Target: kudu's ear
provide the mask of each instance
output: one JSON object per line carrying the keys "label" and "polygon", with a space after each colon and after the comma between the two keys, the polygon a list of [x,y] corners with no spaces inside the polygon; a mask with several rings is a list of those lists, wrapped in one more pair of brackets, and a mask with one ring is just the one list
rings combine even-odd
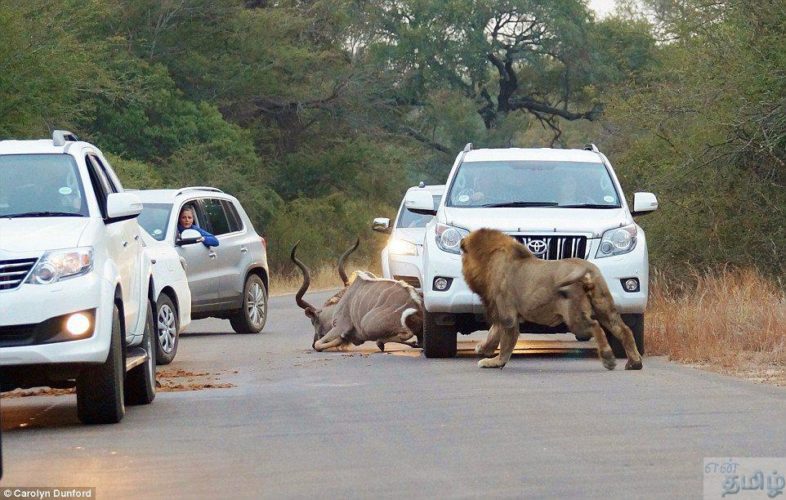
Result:
{"label": "kudu's ear", "polygon": [[312,307],[307,307],[304,311],[305,315],[310,318],[314,318],[318,315],[318,311],[316,310]]}

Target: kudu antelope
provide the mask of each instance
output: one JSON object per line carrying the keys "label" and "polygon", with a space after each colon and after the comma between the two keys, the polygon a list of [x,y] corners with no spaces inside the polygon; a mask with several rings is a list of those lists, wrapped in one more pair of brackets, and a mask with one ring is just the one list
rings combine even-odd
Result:
{"label": "kudu antelope", "polygon": [[297,244],[292,248],[291,259],[304,274],[304,281],[295,297],[296,302],[311,321],[314,328],[312,347],[318,351],[351,343],[359,345],[367,341],[375,341],[379,349],[383,351],[385,343],[390,342],[402,343],[414,347],[419,344],[407,342],[414,336],[419,337],[422,330],[423,313],[422,302],[418,293],[414,288],[402,282],[378,278],[370,273],[359,271],[353,273],[354,280],[347,279],[343,269],[343,260],[358,244],[340,258],[339,273],[346,286],[327,301],[322,308],[317,308],[302,299],[310,284],[310,269],[295,256]]}

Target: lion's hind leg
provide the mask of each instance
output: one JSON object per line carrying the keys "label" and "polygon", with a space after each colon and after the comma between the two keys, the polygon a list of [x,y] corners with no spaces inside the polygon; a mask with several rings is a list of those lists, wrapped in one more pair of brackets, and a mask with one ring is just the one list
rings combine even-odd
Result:
{"label": "lion's hind leg", "polygon": [[642,358],[636,346],[634,337],[630,329],[622,320],[616,310],[610,293],[604,283],[597,283],[588,290],[588,295],[591,301],[593,310],[595,316],[602,326],[619,340],[623,345],[628,360],[625,366],[625,370],[638,370],[642,368]]}
{"label": "lion's hind leg", "polygon": [[591,335],[595,338],[598,348],[598,355],[605,368],[612,371],[616,366],[616,361],[612,350],[609,344],[605,334],[599,323],[593,318],[592,311],[592,306],[586,294],[580,293],[570,296],[569,311],[567,315],[566,322],[571,331],[578,336],[587,337]]}
{"label": "lion's hind leg", "polygon": [[621,341],[625,350],[628,360],[625,366],[625,370],[640,370],[642,367],[642,359],[638,350],[631,330],[622,320],[618,313],[614,310],[601,312],[596,309],[596,316],[605,329]]}

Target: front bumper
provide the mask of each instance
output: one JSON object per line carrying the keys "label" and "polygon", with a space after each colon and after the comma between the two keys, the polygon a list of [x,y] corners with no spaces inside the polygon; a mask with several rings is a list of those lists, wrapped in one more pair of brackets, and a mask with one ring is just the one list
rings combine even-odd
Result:
{"label": "front bumper", "polygon": [[0,327],[6,327],[7,332],[21,325],[39,325],[57,317],[80,311],[95,310],[93,333],[90,337],[79,340],[40,344],[0,347],[0,366],[35,365],[82,363],[100,363],[106,361],[110,343],[114,292],[113,285],[99,278],[95,272],[51,285],[38,285],[22,284],[17,289],[0,291]]}
{"label": "front bumper", "polygon": [[[426,265],[423,287],[425,309],[430,312],[483,314],[485,309],[479,297],[470,290],[463,278],[461,264],[461,256],[445,252],[436,247],[435,243],[427,241],[427,255],[423,258]],[[590,239],[589,261],[599,268],[607,284],[619,314],[642,314],[646,309],[648,297],[648,260],[645,236],[640,232],[636,248],[629,253],[618,256],[594,259],[600,239]],[[446,291],[437,291],[433,289],[433,282],[436,277],[452,278],[451,286]],[[624,290],[621,281],[628,278],[638,278],[641,288],[636,292],[628,292]]]}

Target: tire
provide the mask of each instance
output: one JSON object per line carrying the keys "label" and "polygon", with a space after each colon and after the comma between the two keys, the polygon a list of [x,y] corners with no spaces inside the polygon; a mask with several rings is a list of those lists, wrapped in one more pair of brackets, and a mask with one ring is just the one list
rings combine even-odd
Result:
{"label": "tire", "polygon": [[156,304],[155,327],[155,359],[157,365],[165,365],[171,363],[175,357],[179,343],[179,320],[177,310],[169,296],[163,293],[159,297]]}
{"label": "tire", "polygon": [[143,337],[142,346],[148,355],[146,361],[130,370],[126,375],[125,386],[125,402],[129,405],[141,405],[150,404],[155,398],[156,393],[155,388],[156,360],[154,339],[156,330],[154,323],[152,305],[148,301],[147,305],[145,327]]}
{"label": "tire", "polygon": [[[645,352],[644,349],[644,314],[622,314],[621,317],[624,322],[632,331],[636,346],[640,354],[643,356]],[[607,338],[614,355],[617,358],[625,358],[627,357],[622,343],[615,337],[607,332]]]}
{"label": "tire", "polygon": [[424,311],[423,336],[423,352],[427,358],[451,358],[456,356],[457,350],[457,333],[452,325],[439,325],[435,322],[437,315]]}
{"label": "tire", "polygon": [[76,380],[78,417],[84,424],[107,424],[120,422],[125,414],[124,393],[125,362],[124,355],[124,342],[120,319],[120,312],[116,303],[113,310],[110,347],[106,361],[100,365],[90,366],[81,370]]}
{"label": "tire", "polygon": [[249,333],[258,333],[264,328],[267,318],[268,302],[267,291],[260,277],[254,274],[250,274],[246,279],[243,292],[243,308],[230,318],[230,322],[233,329],[236,333],[244,334]]}

